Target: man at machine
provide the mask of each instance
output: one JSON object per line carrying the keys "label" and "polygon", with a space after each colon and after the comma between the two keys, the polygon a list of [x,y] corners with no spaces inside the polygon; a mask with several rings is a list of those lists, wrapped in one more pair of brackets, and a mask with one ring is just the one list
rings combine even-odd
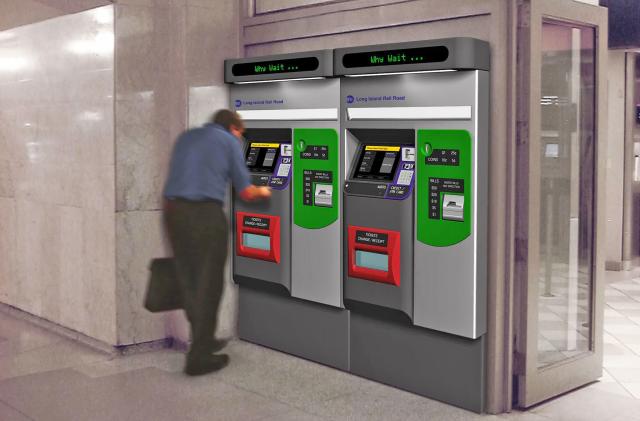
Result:
{"label": "man at machine", "polygon": [[252,201],[271,197],[270,187],[257,187],[251,183],[240,141],[244,131],[244,125],[239,115],[229,110],[220,110],[213,116],[212,121],[204,126],[186,131],[177,140],[172,155],[169,174],[164,191],[166,202],[164,214],[170,242],[174,251],[177,278],[181,288],[184,308],[191,327],[191,343],[184,372],[189,375],[202,375],[221,369],[228,364],[229,358],[227,354],[213,355],[225,346],[227,342],[214,339],[218,309],[223,290],[224,274],[228,243],[228,222],[223,210],[225,195],[229,181],[244,201]]}

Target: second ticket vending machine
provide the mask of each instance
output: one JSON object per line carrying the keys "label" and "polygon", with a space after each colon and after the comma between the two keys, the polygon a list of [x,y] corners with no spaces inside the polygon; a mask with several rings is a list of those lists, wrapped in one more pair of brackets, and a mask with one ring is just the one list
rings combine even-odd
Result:
{"label": "second ticket vending machine", "polygon": [[345,105],[342,115],[343,138],[348,162],[344,192],[345,208],[343,259],[348,263],[343,273],[345,306],[350,310],[350,369],[354,373],[480,412],[483,408],[486,316],[486,254],[489,94],[489,47],[486,42],[469,38],[447,39],[335,49],[335,73],[344,76],[340,92]]}

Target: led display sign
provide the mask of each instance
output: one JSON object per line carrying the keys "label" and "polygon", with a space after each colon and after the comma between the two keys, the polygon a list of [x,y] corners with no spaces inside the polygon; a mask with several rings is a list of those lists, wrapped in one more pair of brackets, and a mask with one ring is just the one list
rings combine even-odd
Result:
{"label": "led display sign", "polygon": [[344,55],[342,60],[344,68],[372,67],[396,65],[419,64],[442,62],[446,60],[449,56],[448,48],[443,46],[429,47],[386,50],[349,53]]}
{"label": "led display sign", "polygon": [[314,71],[318,69],[319,65],[319,60],[315,57],[304,57],[300,58],[296,58],[279,60],[254,62],[237,63],[232,66],[232,74],[235,76],[250,76],[274,74],[285,73],[296,73]]}

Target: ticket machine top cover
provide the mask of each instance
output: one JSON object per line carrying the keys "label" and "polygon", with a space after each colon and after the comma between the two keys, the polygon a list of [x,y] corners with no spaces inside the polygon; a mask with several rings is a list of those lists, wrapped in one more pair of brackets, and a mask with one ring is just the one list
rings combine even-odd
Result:
{"label": "ticket machine top cover", "polygon": [[453,70],[490,70],[490,48],[488,42],[473,38],[458,37],[432,40],[342,48],[334,50],[334,72],[336,76],[387,73]]}

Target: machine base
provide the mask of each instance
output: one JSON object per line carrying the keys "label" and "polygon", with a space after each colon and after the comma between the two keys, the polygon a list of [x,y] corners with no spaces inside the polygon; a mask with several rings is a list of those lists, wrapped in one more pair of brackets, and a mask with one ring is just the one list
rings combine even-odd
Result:
{"label": "machine base", "polygon": [[349,311],[294,298],[290,296],[277,285],[270,285],[262,282],[260,286],[239,285],[238,333],[241,339],[304,358],[345,371],[349,371]]}
{"label": "machine base", "polygon": [[357,311],[351,311],[351,334],[350,371],[354,374],[479,413],[484,411],[485,381],[485,342],[484,337],[474,340],[450,335],[411,325],[404,315],[375,308],[363,307],[358,306]]}

